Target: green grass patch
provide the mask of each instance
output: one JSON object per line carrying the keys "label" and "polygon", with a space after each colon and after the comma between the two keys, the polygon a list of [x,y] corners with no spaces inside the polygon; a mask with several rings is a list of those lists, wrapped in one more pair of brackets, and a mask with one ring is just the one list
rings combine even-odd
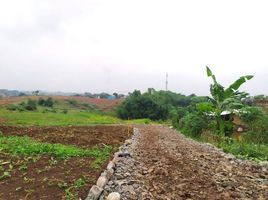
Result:
{"label": "green grass patch", "polygon": [[30,125],[39,126],[66,126],[70,125],[85,126],[90,125],[113,124],[149,124],[153,123],[151,120],[147,119],[127,120],[123,120],[113,116],[102,113],[74,109],[72,110],[68,110],[68,113],[58,112],[43,112],[43,110],[39,108],[37,111],[11,111],[4,108],[0,108],[0,117],[5,125],[15,125],[32,126]]}
{"label": "green grass patch", "polygon": [[78,125],[83,125],[106,124],[116,124],[123,123],[123,120],[118,119],[118,118],[106,115],[96,113],[92,112],[75,110],[69,110],[67,114],[61,112],[61,113],[46,112],[44,113],[41,111],[25,111],[21,112],[17,111],[9,111],[4,108],[0,108],[0,117],[4,122],[5,125],[26,125],[47,126],[55,126]]}
{"label": "green grass patch", "polygon": [[260,144],[253,144],[241,142],[234,140],[230,141],[232,142],[228,142],[224,141],[219,143],[214,144],[218,147],[222,149],[223,149],[224,152],[232,154],[239,158],[244,159],[246,159],[258,161],[267,161],[268,159],[268,145]]}
{"label": "green grass patch", "polygon": [[207,137],[199,136],[195,136],[197,135],[186,133],[188,134],[183,134],[187,137],[189,137],[199,142],[201,142],[210,143],[221,149],[226,153],[228,153],[232,154],[238,158],[241,159],[253,160],[257,162],[260,161],[268,161],[268,145],[266,144],[258,144],[250,143],[243,141],[239,141],[235,139],[227,137],[215,137],[218,139],[211,139],[213,138],[208,139]]}
{"label": "green grass patch", "polygon": [[98,162],[99,164],[106,160],[109,156],[112,150],[112,148],[108,146],[106,146],[102,149],[98,148],[86,149],[79,148],[71,145],[55,144],[45,143],[39,142],[30,138],[26,136],[21,137],[17,136],[8,136],[0,135],[0,151],[2,151],[7,152],[12,154],[27,155],[31,155],[48,154],[57,157],[64,158],[82,156],[87,156],[95,158]]}

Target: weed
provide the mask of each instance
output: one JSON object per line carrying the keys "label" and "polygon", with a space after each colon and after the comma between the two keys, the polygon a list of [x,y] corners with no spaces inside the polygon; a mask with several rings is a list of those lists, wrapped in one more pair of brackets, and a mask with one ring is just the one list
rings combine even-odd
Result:
{"label": "weed", "polygon": [[4,171],[2,176],[0,176],[0,180],[3,179],[11,177],[11,176],[10,172],[6,171]]}
{"label": "weed", "polygon": [[[64,158],[80,156],[88,156],[93,157],[100,162],[101,162],[109,156],[112,148],[107,146],[101,149],[97,148],[87,149],[78,148],[74,146],[70,145],[55,144],[45,143],[38,142],[26,136],[21,137],[15,136],[6,136],[0,135],[0,148],[1,148],[5,151],[13,154],[32,155],[45,154],[49,154],[56,157]],[[51,160],[55,165],[56,160]]]}

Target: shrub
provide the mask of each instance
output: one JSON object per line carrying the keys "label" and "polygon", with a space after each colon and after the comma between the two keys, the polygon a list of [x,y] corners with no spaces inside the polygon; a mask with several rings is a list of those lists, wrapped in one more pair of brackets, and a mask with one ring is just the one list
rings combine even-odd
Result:
{"label": "shrub", "polygon": [[240,115],[243,121],[250,124],[259,119],[264,116],[263,115],[263,114],[260,108],[258,107],[253,106],[251,107],[246,107],[242,109],[241,110]]}
{"label": "shrub", "polygon": [[25,106],[24,106],[20,104],[14,104],[7,106],[7,110],[14,111],[18,110],[19,111],[25,111]]}
{"label": "shrub", "polygon": [[49,99],[48,97],[46,101],[45,99],[44,106],[49,107],[51,107],[52,108],[54,104],[54,102],[52,98],[50,96]]}
{"label": "shrub", "polygon": [[65,114],[69,113],[68,112],[68,110],[67,109],[63,109],[62,113]]}
{"label": "shrub", "polygon": [[179,107],[175,108],[174,108],[170,111],[169,116],[170,120],[171,118],[172,125],[173,127],[178,128],[179,126],[179,121],[185,116],[187,112],[187,108]]}
{"label": "shrub", "polygon": [[180,126],[184,134],[185,133],[186,135],[190,135],[195,137],[199,137],[203,131],[204,130],[207,128],[207,123],[203,116],[197,113],[189,113],[191,114],[187,114],[180,122]]}
{"label": "shrub", "polygon": [[45,101],[46,100],[40,97],[38,100],[38,105],[43,106],[44,106]]}
{"label": "shrub", "polygon": [[37,101],[30,99],[28,99],[25,105],[25,109],[31,111],[37,110]]}

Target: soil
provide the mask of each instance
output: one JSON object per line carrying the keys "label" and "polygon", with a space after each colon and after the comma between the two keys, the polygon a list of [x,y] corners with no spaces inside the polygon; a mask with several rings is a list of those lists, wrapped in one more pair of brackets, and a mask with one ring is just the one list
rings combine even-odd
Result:
{"label": "soil", "polygon": [[[10,171],[10,177],[4,178],[0,178],[0,200],[15,199],[25,199],[29,200],[44,199],[67,199],[68,195],[72,199],[76,199],[80,198],[85,199],[91,186],[96,183],[96,181],[100,174],[107,165],[108,160],[101,168],[95,168],[91,165],[94,161],[94,159],[89,157],[77,157],[66,159],[55,158],[49,155],[29,156],[16,156],[0,151],[0,158],[3,168],[0,172],[0,176],[5,171]],[[112,145],[110,146],[116,147],[120,146],[131,134],[128,127],[120,126],[103,126],[81,127],[28,127],[0,126],[0,131],[5,135],[16,135],[21,136],[25,135],[44,142],[54,143],[69,144],[79,147],[88,148],[95,146]],[[79,180],[79,178],[86,180],[86,184],[82,187],[76,188],[74,186],[75,181]],[[68,187],[70,190],[71,194],[68,194]]]}
{"label": "soil", "polygon": [[55,143],[59,143],[69,145],[74,145],[80,147],[103,146],[103,144],[108,145],[117,146],[121,144],[125,139],[130,137],[132,130],[130,127],[113,125],[101,126],[74,126],[62,127],[58,126],[46,127],[39,127],[35,126],[29,127],[5,126],[0,126],[0,130],[3,135],[7,135],[28,136],[40,141],[44,142]]}

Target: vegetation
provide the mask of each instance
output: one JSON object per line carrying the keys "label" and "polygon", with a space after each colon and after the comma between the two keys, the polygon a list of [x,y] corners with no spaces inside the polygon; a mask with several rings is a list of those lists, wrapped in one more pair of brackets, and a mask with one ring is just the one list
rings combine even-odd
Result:
{"label": "vegetation", "polygon": [[83,102],[79,102],[74,99],[69,99],[66,101],[56,101],[49,97],[46,99],[40,97],[38,100],[29,99],[20,103],[16,104],[7,105],[6,107],[0,107],[0,118],[3,119],[6,125],[27,125],[50,126],[81,125],[103,124],[107,124],[122,123],[122,120],[107,114],[97,109],[94,105],[87,103]]}
{"label": "vegetation", "polygon": [[[261,108],[254,106],[251,102],[247,101],[247,94],[243,92],[238,91],[239,87],[248,80],[249,80],[254,76],[243,76],[241,77],[226,89],[217,82],[215,75],[213,75],[211,71],[207,66],[207,75],[213,79],[213,83],[210,87],[212,97],[208,97],[208,101],[196,103],[195,106],[185,112],[179,117],[180,123],[174,125],[178,128],[186,135],[194,138],[200,141],[208,142],[212,143],[227,152],[238,156],[236,157],[257,160],[268,160],[268,119],[267,114],[263,112]],[[241,119],[245,125],[247,132],[241,134],[237,139],[234,135],[234,127],[232,114],[226,116],[220,115],[224,111],[229,111]]]}
{"label": "vegetation", "polygon": [[197,97],[194,95],[187,96],[169,91],[157,91],[152,88],[149,88],[148,91],[142,94],[140,91],[136,90],[132,93],[129,96],[117,109],[117,114],[119,118],[126,119],[135,119],[148,118],[152,120],[164,120],[171,119],[178,124],[179,117],[180,119],[187,111],[189,109],[196,104],[196,102],[202,101],[206,101],[208,99],[201,97]]}
{"label": "vegetation", "polygon": [[212,98],[210,98],[210,100],[213,106],[211,106],[212,110],[211,110],[215,116],[215,118],[217,125],[217,129],[216,131],[223,136],[225,135],[225,124],[223,119],[222,118],[221,113],[224,111],[228,110],[232,111],[234,109],[239,109],[243,107],[242,100],[247,94],[239,92],[238,90],[240,86],[248,80],[252,79],[254,77],[251,75],[243,76],[241,77],[232,84],[226,89],[220,84],[217,81],[215,76],[209,68],[207,66],[207,75],[208,77],[212,77],[213,82],[214,83],[210,85],[210,91]]}
{"label": "vegetation", "polygon": [[68,145],[56,144],[44,143],[38,142],[26,136],[22,137],[14,136],[8,136],[0,135],[0,147],[1,151],[7,152],[13,154],[27,155],[48,154],[57,157],[66,158],[71,157],[84,156],[88,156],[96,158],[99,163],[100,159],[101,161],[106,160],[109,155],[111,151],[111,148],[107,146],[105,148],[101,149],[93,148],[95,149],[84,149],[78,148],[74,146]]}
{"label": "vegetation", "polygon": [[120,123],[123,121],[114,117],[96,113],[78,110],[69,110],[67,115],[64,113],[64,109],[62,112],[44,112],[40,110],[33,112],[27,111],[21,112],[17,111],[11,112],[7,111],[6,109],[0,108],[0,118],[5,119],[5,124],[10,125],[27,125],[50,126],[54,126],[77,125],[82,125],[105,124],[109,124]]}
{"label": "vegetation", "polygon": [[39,98],[38,101],[38,105],[47,107],[51,107],[52,108],[54,104],[54,102],[52,98],[50,97],[49,96],[46,100],[42,98]]}

